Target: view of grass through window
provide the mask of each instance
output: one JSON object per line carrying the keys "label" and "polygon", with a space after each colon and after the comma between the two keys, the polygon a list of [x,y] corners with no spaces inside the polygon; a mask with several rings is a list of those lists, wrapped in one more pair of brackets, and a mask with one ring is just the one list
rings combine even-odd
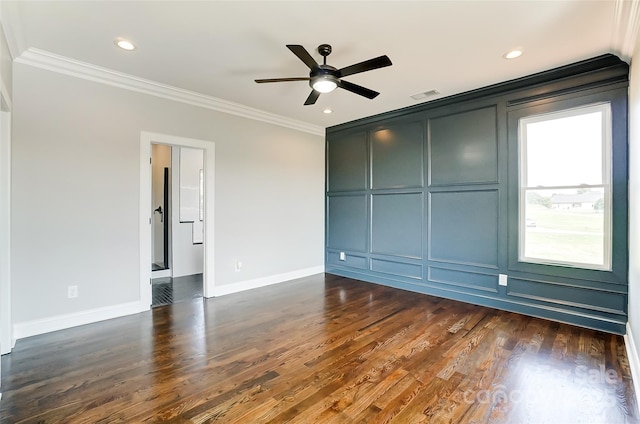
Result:
{"label": "view of grass through window", "polygon": [[604,266],[604,194],[602,190],[595,190],[576,192],[576,190],[548,190],[536,190],[528,192],[527,200],[525,229],[526,233],[525,257],[537,258],[542,260],[572,264],[593,264]]}
{"label": "view of grass through window", "polygon": [[521,159],[520,194],[520,261],[555,264],[600,269],[610,269],[610,170],[609,159],[610,139],[609,106],[604,104],[521,119],[520,124]]}

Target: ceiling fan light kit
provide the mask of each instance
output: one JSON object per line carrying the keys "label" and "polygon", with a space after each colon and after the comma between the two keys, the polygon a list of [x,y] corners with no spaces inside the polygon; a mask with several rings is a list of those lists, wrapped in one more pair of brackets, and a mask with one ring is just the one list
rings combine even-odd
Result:
{"label": "ceiling fan light kit", "polygon": [[254,81],[258,83],[282,82],[299,81],[309,81],[312,91],[303,105],[314,105],[321,93],[328,93],[337,88],[341,88],[367,98],[372,99],[379,95],[380,93],[347,81],[343,80],[343,77],[376,69],[392,65],[391,61],[386,55],[382,56],[339,69],[326,64],[326,57],[332,52],[332,47],[327,44],[323,44],[318,47],[318,52],[323,58],[323,64],[318,64],[315,60],[302,45],[286,45],[301,61],[305,63],[310,70],[309,77],[301,77],[266,79],[258,79]]}
{"label": "ceiling fan light kit", "polygon": [[328,93],[336,89],[338,85],[338,80],[335,76],[328,74],[324,75],[320,75],[311,78],[310,82],[310,86],[315,90],[321,93]]}

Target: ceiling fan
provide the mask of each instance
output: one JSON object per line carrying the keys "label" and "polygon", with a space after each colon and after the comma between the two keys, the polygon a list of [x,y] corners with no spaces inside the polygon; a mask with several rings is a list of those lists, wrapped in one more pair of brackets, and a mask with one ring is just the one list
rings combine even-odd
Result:
{"label": "ceiling fan", "polygon": [[302,45],[286,45],[297,57],[309,67],[310,72],[308,77],[277,78],[275,79],[255,79],[256,83],[286,82],[293,81],[308,81],[313,90],[306,100],[304,105],[314,105],[321,93],[327,93],[332,91],[338,87],[373,100],[380,93],[342,79],[343,77],[376,69],[392,65],[392,61],[385,55],[339,69],[326,64],[326,58],[332,51],[332,47],[327,44],[323,44],[318,47],[318,52],[323,58],[323,64],[318,64],[315,60]]}

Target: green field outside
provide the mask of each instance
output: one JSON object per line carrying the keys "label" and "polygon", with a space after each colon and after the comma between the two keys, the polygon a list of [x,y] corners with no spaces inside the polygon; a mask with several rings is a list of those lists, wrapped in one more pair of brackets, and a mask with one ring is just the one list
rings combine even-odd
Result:
{"label": "green field outside", "polygon": [[535,227],[526,227],[524,255],[529,258],[534,258],[556,262],[565,262],[600,265],[604,265],[604,217],[601,212],[591,211],[567,210],[553,209],[540,205],[527,205],[527,219],[535,221]]}

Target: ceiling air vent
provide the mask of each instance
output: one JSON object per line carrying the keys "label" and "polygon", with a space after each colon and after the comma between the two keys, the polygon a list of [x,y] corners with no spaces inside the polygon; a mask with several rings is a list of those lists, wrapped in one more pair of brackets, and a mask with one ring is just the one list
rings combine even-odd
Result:
{"label": "ceiling air vent", "polygon": [[434,89],[429,91],[419,93],[409,96],[415,100],[421,100],[430,97],[440,94],[440,92]]}

